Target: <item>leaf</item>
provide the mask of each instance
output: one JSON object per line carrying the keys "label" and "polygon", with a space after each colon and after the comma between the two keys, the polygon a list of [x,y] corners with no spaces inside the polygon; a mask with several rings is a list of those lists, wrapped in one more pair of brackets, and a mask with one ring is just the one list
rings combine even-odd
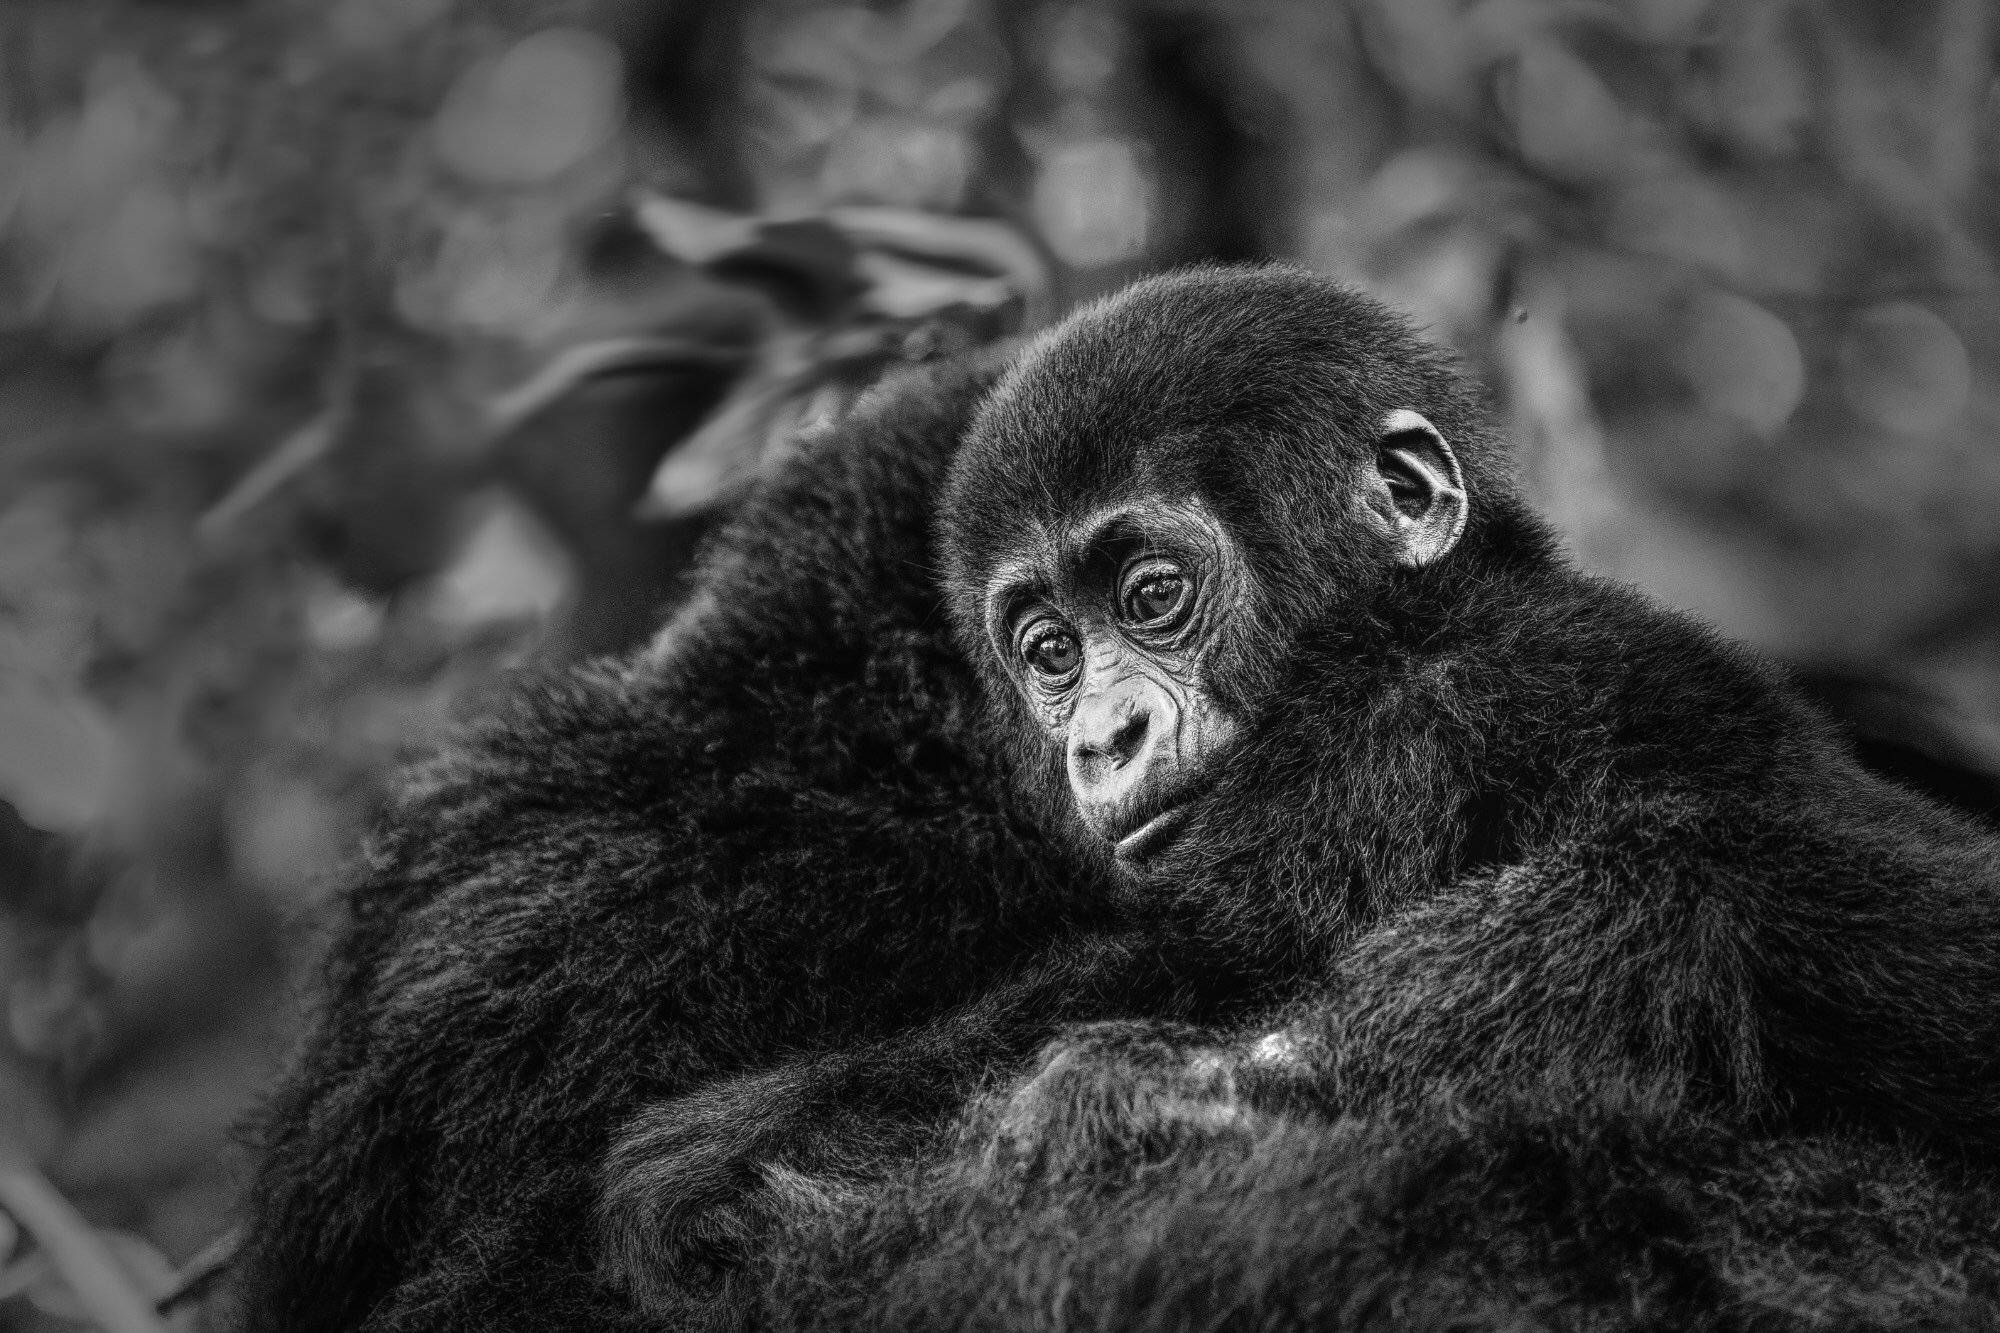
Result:
{"label": "leaf", "polygon": [[[98,1228],[95,1234],[135,1289],[150,1302],[168,1293],[175,1284],[175,1269],[162,1253],[143,1237],[126,1231]],[[56,1272],[53,1266],[44,1262],[25,1290],[28,1300],[41,1312],[60,1318],[86,1322],[92,1318],[91,1309]]]}
{"label": "leaf", "polygon": [[1762,435],[1772,434],[1787,421],[1802,400],[1805,384],[1805,364],[1798,341],[1785,321],[1759,304],[1724,290],[1703,292],[1693,302],[1675,355],[1677,367],[1706,407]]}
{"label": "leaf", "polygon": [[112,721],[96,704],[81,695],[42,688],[19,679],[0,682],[0,799],[12,803],[26,822],[51,831],[74,831],[89,827],[105,813],[118,775],[118,738]]}
{"label": "leaf", "polygon": [[1044,296],[1050,279],[1046,262],[1018,229],[1004,222],[885,207],[850,206],[831,209],[828,218],[859,245],[867,249],[895,252],[959,268],[974,268],[1005,279],[1015,293],[1036,300]]}
{"label": "leaf", "polygon": [[841,230],[823,218],[765,220],[721,211],[687,201],[651,194],[640,196],[633,205],[635,222],[663,252],[681,261],[766,287],[775,278],[786,296],[803,305],[808,318],[826,319],[841,309],[863,285],[855,270],[856,247]]}
{"label": "leaf", "polygon": [[171,1268],[146,1241],[124,1233],[97,1233],[39,1171],[23,1163],[0,1168],[0,1204],[33,1239],[48,1263],[50,1281],[38,1281],[28,1289],[30,1297],[43,1310],[94,1323],[106,1333],[164,1333],[165,1328],[138,1284],[158,1279],[161,1293],[171,1283]]}
{"label": "leaf", "polygon": [[645,194],[637,198],[632,209],[635,221],[662,252],[691,265],[705,265],[752,244],[759,225],[754,218],[663,195]]}
{"label": "leaf", "polygon": [[861,256],[859,268],[869,283],[863,303],[871,309],[894,318],[913,319],[961,305],[990,310],[1016,299],[1018,292],[1005,278],[976,276],[883,253],[872,253]]}
{"label": "leaf", "polygon": [[464,629],[484,624],[544,618],[568,597],[574,578],[565,554],[536,518],[509,496],[498,492],[473,502],[485,509],[452,562],[438,574],[429,599],[432,611],[441,622]]}
{"label": "leaf", "polygon": [[1545,39],[1525,43],[1506,80],[1501,99],[1509,113],[1514,133],[1523,155],[1538,166],[1564,176],[1608,176],[1630,164],[1627,149],[1627,115],[1622,105],[1592,67],[1557,40]]}
{"label": "leaf", "polygon": [[741,378],[726,400],[701,425],[669,453],[655,472],[639,511],[644,518],[684,517],[719,503],[753,472],[771,439],[796,423],[799,392],[813,369],[809,335],[787,334],[771,340],[758,364]]}
{"label": "leaf", "polygon": [[453,86],[434,124],[434,142],[439,156],[460,174],[483,185],[518,186],[546,182],[580,163],[618,132],[622,118],[622,59],[615,45],[595,34],[578,28],[551,28],[524,38],[494,60],[472,67]]}

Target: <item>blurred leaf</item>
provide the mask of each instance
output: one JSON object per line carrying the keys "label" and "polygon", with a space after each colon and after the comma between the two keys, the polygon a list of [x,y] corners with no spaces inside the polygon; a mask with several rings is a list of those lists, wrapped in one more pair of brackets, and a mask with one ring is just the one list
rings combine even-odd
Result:
{"label": "blurred leaf", "polygon": [[882,115],[863,118],[835,142],[821,167],[821,189],[831,199],[867,199],[894,206],[944,208],[957,206],[965,192],[973,147],[957,127],[901,115]]}
{"label": "blurred leaf", "polygon": [[956,305],[991,309],[1017,299],[1020,293],[1002,277],[981,277],[953,272],[885,253],[863,254],[858,263],[862,275],[868,284],[866,303],[869,308],[893,318],[911,319],[929,315]]}
{"label": "blurred leaf", "polygon": [[81,696],[0,677],[0,799],[10,802],[29,823],[51,830],[76,831],[90,827],[104,814],[117,779],[118,741],[114,724],[95,703]]}
{"label": "blurred leaf", "polygon": [[634,205],[635,220],[664,252],[684,262],[704,266],[735,279],[776,285],[778,292],[800,306],[807,318],[822,319],[837,311],[861,285],[854,271],[855,247],[839,229],[823,219],[762,220],[730,214],[682,200],[651,194],[639,196]]}
{"label": "blurred leaf", "polygon": [[1040,300],[1050,280],[1046,265],[1018,228],[997,220],[961,217],[917,210],[877,207],[849,206],[831,209],[827,217],[859,246],[922,260],[942,270],[966,270],[1002,278],[1013,293],[1031,300]]}
{"label": "blurred leaf", "polygon": [[191,297],[204,271],[180,196],[163,185],[142,181],[131,186],[102,211],[80,219],[67,238],[61,261],[59,294],[70,319],[87,328],[121,328],[138,316]]}
{"label": "blurred leaf", "polygon": [[471,526],[462,547],[437,577],[428,595],[435,616],[448,625],[471,626],[490,622],[533,621],[546,616],[565,599],[573,582],[567,561],[560,548],[529,513],[504,493],[495,492],[473,502],[485,512]]}
{"label": "blurred leaf", "polygon": [[761,226],[755,218],[664,195],[644,194],[635,201],[635,218],[662,251],[691,264],[703,265],[753,245]]}
{"label": "blurred leaf", "polygon": [[1783,320],[1758,304],[1725,291],[1699,294],[1690,309],[1676,355],[1678,364],[1696,394],[1709,408],[1761,434],[1772,434],[1790,417],[1802,398],[1805,385],[1804,360],[1795,336]]}
{"label": "blurred leaf", "polygon": [[70,1203],[35,1169],[24,1164],[0,1165],[0,1203],[33,1238],[48,1262],[49,1279],[32,1284],[28,1292],[37,1305],[54,1313],[95,1323],[105,1333],[166,1333],[140,1283],[156,1281],[155,1291],[164,1291],[171,1278],[171,1268],[146,1241],[120,1233],[95,1233]]}
{"label": "blurred leaf", "polygon": [[267,772],[242,785],[236,800],[229,805],[228,826],[233,870],[280,901],[310,904],[347,851],[344,842],[351,829],[329,793],[311,783]]}
{"label": "blurred leaf", "polygon": [[1155,219],[1154,179],[1142,161],[1138,145],[1122,137],[1094,135],[1053,142],[1042,151],[1031,201],[1035,220],[1056,255],[1078,268],[1101,267],[1132,260],[1144,251]]}
{"label": "blurred leaf", "polygon": [[476,65],[458,78],[437,117],[434,140],[440,157],[460,174],[479,183],[506,186],[537,185],[579,164],[615,134],[621,121],[622,58],[615,45],[583,29],[551,28],[519,40],[498,58]]}
{"label": "blurred leaf", "polygon": [[1936,431],[1964,415],[1970,396],[1972,379],[1968,352],[1956,333],[1937,314],[1914,302],[1896,301],[1869,306],[1853,317],[1841,341],[1839,355],[1845,397],[1856,412],[1885,429],[1906,435]]}
{"label": "blurred leaf", "polygon": [[486,407],[488,431],[496,438],[504,437],[594,378],[638,370],[665,371],[694,367],[731,372],[743,364],[748,353],[732,346],[718,345],[711,339],[635,336],[597,340],[565,348],[528,379],[490,400]]}
{"label": "blurred leaf", "polygon": [[1477,95],[1470,76],[1471,46],[1463,19],[1464,6],[1452,0],[1371,0],[1361,7],[1364,35],[1375,61],[1393,85],[1405,89],[1424,100],[1445,104],[1469,102]]}
{"label": "blurred leaf", "polygon": [[1796,29],[1784,5],[1738,6],[1729,11],[1730,38],[1715,45],[1718,69],[1714,87],[1718,125],[1738,150],[1757,157],[1783,158],[1796,152],[1811,126],[1813,91],[1808,82],[1802,54],[1796,47]]}
{"label": "blurred leaf", "polygon": [[195,1254],[175,1273],[171,1287],[158,1297],[157,1305],[160,1312],[166,1314],[200,1299],[228,1270],[241,1247],[242,1239],[239,1231],[232,1229],[216,1237]]}
{"label": "blurred leaf", "polygon": [[[95,1233],[133,1289],[150,1304],[171,1290],[175,1280],[173,1265],[145,1238],[123,1231],[99,1228]],[[51,1266],[43,1263],[36,1278],[24,1289],[28,1299],[38,1310],[55,1317],[88,1323],[94,1320],[94,1304],[81,1299]]]}
{"label": "blurred leaf", "polygon": [[1598,176],[1613,174],[1624,162],[1626,111],[1593,69],[1558,40],[1547,38],[1526,43],[1505,73],[1501,99],[1523,156],[1536,165],[1563,176]]}
{"label": "blurred leaf", "polygon": [[698,429],[676,445],[654,473],[641,508],[647,518],[661,519],[689,515],[725,501],[736,487],[746,482],[771,442],[798,425],[803,415],[802,391],[813,374],[810,335],[788,333],[766,344],[756,365],[736,383],[722,405]]}

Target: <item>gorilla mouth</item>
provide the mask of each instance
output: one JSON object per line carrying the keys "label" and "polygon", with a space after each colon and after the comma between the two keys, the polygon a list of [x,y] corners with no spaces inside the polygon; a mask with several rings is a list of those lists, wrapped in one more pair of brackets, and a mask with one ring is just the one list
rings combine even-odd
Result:
{"label": "gorilla mouth", "polygon": [[1143,862],[1160,852],[1177,836],[1189,813],[1188,805],[1182,804],[1159,811],[1119,838],[1115,843],[1114,854],[1117,860],[1130,864]]}

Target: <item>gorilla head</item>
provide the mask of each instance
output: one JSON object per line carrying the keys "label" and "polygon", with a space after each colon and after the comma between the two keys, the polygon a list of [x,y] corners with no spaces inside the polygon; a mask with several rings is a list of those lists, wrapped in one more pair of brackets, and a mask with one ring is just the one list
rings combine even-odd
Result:
{"label": "gorilla head", "polygon": [[[1074,315],[1033,344],[985,405],[950,475],[942,516],[943,561],[959,631],[1001,705],[1021,765],[1083,843],[1115,858],[1133,901],[1198,908],[1226,896],[1233,941],[1246,915],[1354,922],[1362,905],[1328,889],[1330,869],[1367,855],[1372,886],[1403,850],[1416,857],[1437,835],[1398,840],[1394,822],[1440,818],[1426,775],[1374,752],[1386,734],[1367,724],[1422,682],[1415,649],[1447,632],[1467,580],[1498,564],[1547,559],[1547,542],[1519,501],[1499,437],[1476,390],[1451,361],[1376,302],[1302,271],[1262,268],[1199,270],[1148,281]],[[1372,846],[1340,850],[1356,831]],[[1396,740],[1422,744],[1424,728]]]}

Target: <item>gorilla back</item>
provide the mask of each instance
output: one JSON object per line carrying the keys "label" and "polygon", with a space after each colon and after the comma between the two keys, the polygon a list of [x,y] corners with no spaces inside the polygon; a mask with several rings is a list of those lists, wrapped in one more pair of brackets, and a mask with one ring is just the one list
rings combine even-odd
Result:
{"label": "gorilla back", "polygon": [[[268,1112],[234,1295],[244,1327],[282,1330],[619,1326],[630,1310],[592,1275],[597,1173],[614,1128],[641,1107],[747,1068],[914,1025],[974,992],[1096,911],[1092,876],[1055,862],[1007,797],[979,735],[975,685],[950,641],[929,566],[930,515],[944,466],[989,378],[962,369],[915,376],[791,458],[714,546],[689,607],[649,655],[568,675],[530,690],[419,769],[382,825],[349,900],[352,923],[331,964],[322,1020]],[[1047,1004],[1027,1050],[1065,1011]]]}

